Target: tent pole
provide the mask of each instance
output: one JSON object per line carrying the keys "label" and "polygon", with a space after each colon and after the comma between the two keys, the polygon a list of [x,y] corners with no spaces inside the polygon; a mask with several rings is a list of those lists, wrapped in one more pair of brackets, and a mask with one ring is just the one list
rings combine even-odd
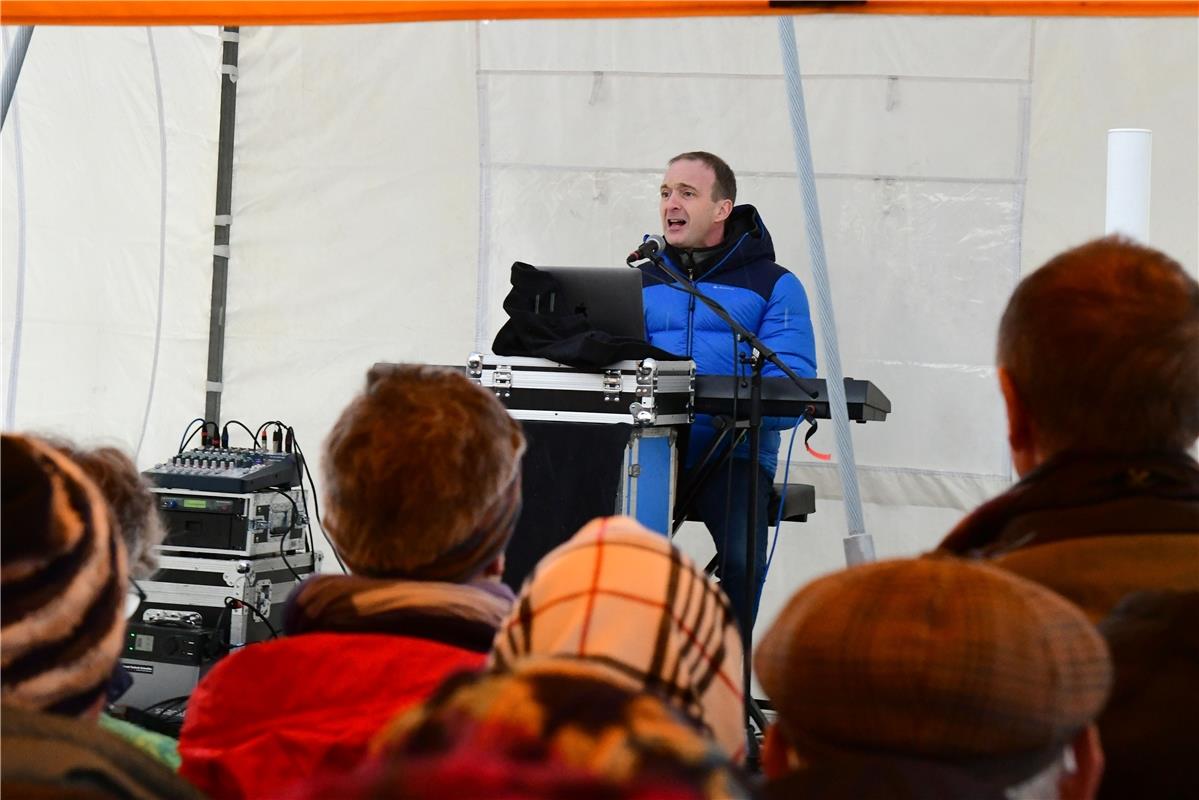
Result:
{"label": "tent pole", "polygon": [[836,326],[813,167],[809,134],[793,22],[790,16],[780,16],[777,22],[788,100],[799,186],[803,199],[807,237],[819,312],[826,380],[837,451],[836,461],[842,485],[848,533],[843,542],[847,562],[850,566],[875,560],[873,540],[865,529],[854,454],[848,419]]}
{"label": "tent pole", "polygon": [[0,111],[0,130],[7,118],[9,109],[33,32],[35,26],[24,26],[17,29],[12,49],[9,53],[4,70],[2,84],[2,107]]}
{"label": "tent pole", "polygon": [[210,313],[205,411],[204,418],[219,424],[223,386],[223,365],[228,276],[235,121],[236,117],[236,88],[239,40],[239,27],[224,27],[221,34],[223,43],[221,100],[219,127],[216,204],[214,227],[213,268]]}

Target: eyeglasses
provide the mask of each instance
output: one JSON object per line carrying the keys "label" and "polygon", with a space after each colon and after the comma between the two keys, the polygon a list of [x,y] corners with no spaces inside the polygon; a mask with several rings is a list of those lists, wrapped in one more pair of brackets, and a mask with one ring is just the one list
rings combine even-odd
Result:
{"label": "eyeglasses", "polygon": [[142,603],[148,599],[148,595],[133,578],[129,578],[129,588],[126,595],[125,604],[125,617],[128,619],[134,615]]}

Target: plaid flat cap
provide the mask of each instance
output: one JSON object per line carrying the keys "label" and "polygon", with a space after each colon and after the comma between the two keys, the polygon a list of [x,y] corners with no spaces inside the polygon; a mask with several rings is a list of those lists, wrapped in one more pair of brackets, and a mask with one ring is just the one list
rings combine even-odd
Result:
{"label": "plaid flat cap", "polygon": [[958,762],[986,773],[1007,758],[1029,777],[1050,760],[1075,734],[1098,716],[1111,689],[1112,669],[1106,643],[1082,611],[1048,589],[992,566],[945,557],[888,561],[851,568],[814,581],[792,597],[755,652],[756,674],[777,708],[783,728],[795,746],[888,753]]}
{"label": "plaid flat cap", "polygon": [[491,662],[501,671],[530,656],[570,656],[602,665],[614,681],[633,689],[655,692],[704,727],[729,756],[743,758],[746,744],[743,714],[742,642],[728,599],[695,564],[661,535],[649,531],[627,516],[594,519],[569,540],[545,556],[524,584],[512,612],[497,634]]}

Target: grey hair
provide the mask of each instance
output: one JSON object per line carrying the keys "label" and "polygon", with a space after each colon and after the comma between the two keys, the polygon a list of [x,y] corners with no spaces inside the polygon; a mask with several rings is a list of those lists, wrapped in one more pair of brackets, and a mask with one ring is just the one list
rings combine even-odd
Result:
{"label": "grey hair", "polygon": [[1072,746],[1068,744],[1051,763],[1039,772],[1021,783],[1007,788],[1005,792],[1005,800],[1060,800],[1059,781],[1064,774],[1070,774],[1077,771],[1077,767]]}

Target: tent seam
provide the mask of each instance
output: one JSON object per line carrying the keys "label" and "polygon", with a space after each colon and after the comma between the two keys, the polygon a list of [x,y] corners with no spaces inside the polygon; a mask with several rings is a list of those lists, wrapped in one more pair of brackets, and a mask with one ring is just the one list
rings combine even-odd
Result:
{"label": "tent seam", "polygon": [[[785,80],[783,73],[683,73],[630,70],[590,69],[566,70],[500,68],[496,69],[479,69],[480,74],[502,76],[588,77],[600,72],[606,76],[637,78],[675,78],[755,80]],[[879,73],[835,73],[805,74],[802,80],[896,80],[942,83],[1026,84],[1028,79],[1017,77],[965,77]]]}
{"label": "tent seam", "polygon": [[[1019,185],[1020,178],[967,177],[957,176],[928,176],[870,173],[854,173],[814,172],[814,178],[823,180],[891,181],[917,183],[942,183],[968,185]],[[528,163],[511,161],[495,161],[489,163],[493,168],[589,174],[628,175],[660,175],[660,168],[644,168],[600,167]],[[738,177],[795,180],[798,176],[797,172],[737,170]]]}
{"label": "tent seam", "polygon": [[142,426],[134,456],[135,462],[140,456],[148,427],[155,392],[161,345],[162,321],[165,290],[165,261],[168,171],[164,105],[161,75],[152,28],[146,28],[155,89],[159,135],[160,173],[160,215],[158,293],[155,320],[155,330],[149,384]]}

